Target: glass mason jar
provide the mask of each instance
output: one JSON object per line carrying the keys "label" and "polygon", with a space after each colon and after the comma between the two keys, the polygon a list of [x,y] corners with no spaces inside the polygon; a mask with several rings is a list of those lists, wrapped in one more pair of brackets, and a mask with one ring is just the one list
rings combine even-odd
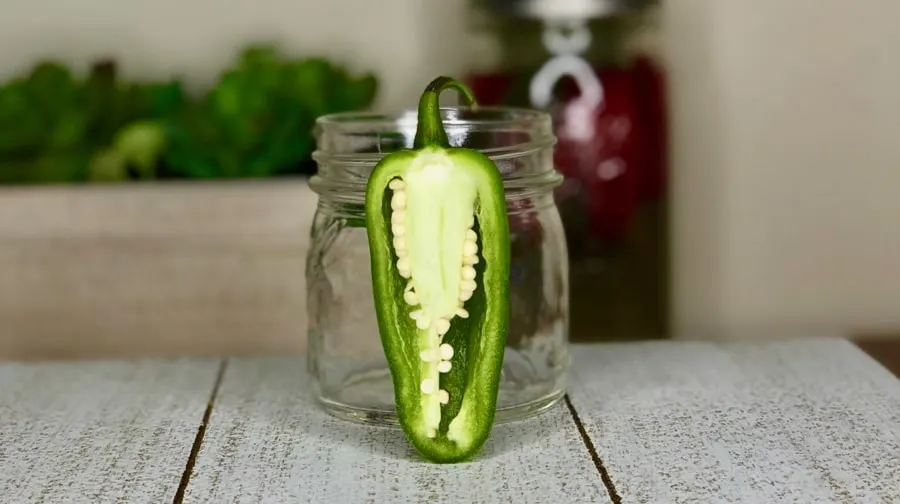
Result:
{"label": "glass mason jar", "polygon": [[[364,224],[364,198],[366,182],[372,168],[384,154],[411,146],[416,131],[416,114],[409,112],[395,117],[347,112],[320,117],[316,126],[317,149],[313,156],[319,170],[309,183],[319,198],[312,228],[306,271],[308,314],[308,367],[318,401],[330,414],[365,423],[396,424],[392,381],[378,331],[372,291],[367,233]],[[478,109],[446,108],[441,111],[451,145],[478,149],[495,160],[504,178],[511,233],[510,298],[509,332],[499,390],[496,423],[526,418],[546,410],[564,395],[570,360],[568,341],[568,258],[564,231],[553,197],[553,190],[563,179],[553,166],[554,137],[550,117],[541,111],[483,107]]]}

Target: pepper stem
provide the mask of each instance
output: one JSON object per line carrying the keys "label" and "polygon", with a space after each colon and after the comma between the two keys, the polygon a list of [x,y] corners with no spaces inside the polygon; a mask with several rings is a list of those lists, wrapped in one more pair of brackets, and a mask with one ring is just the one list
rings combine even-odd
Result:
{"label": "pepper stem", "polygon": [[452,88],[456,90],[463,101],[469,106],[473,107],[477,106],[477,102],[472,91],[462,83],[450,77],[441,76],[436,78],[427,86],[420,99],[418,107],[418,124],[413,149],[420,149],[427,146],[435,146],[446,148],[450,147],[449,140],[442,124],[440,113],[439,98],[441,93],[448,88]]}

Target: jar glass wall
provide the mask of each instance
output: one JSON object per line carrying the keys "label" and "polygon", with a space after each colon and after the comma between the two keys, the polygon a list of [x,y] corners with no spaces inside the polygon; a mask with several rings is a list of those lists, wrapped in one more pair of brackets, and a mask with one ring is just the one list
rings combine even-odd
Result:
{"label": "jar glass wall", "polygon": [[[393,385],[380,341],[373,299],[367,235],[364,225],[365,186],[370,172],[382,155],[411,146],[416,128],[415,112],[394,116],[348,113],[320,117],[316,127],[318,172],[309,182],[319,199],[313,225],[306,270],[308,314],[308,370],[313,379],[317,399],[331,414],[366,423],[395,424]],[[552,406],[564,394],[570,359],[568,343],[569,277],[565,236],[552,192],[562,179],[553,166],[554,139],[549,115],[539,111],[485,107],[476,109],[446,108],[441,111],[451,145],[477,149],[494,159],[504,178],[511,236],[510,299],[509,332],[500,384],[496,422],[501,423],[534,415]]]}

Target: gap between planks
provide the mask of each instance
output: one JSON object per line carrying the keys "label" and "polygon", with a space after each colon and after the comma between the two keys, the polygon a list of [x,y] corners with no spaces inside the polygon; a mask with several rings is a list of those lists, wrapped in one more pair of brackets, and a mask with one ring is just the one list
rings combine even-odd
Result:
{"label": "gap between planks", "polygon": [[[191,476],[202,446],[205,434],[208,427],[219,391],[228,367],[228,359],[224,358],[220,362],[214,383],[187,461],[177,490],[173,500],[173,504],[182,504],[186,490],[190,483]],[[573,422],[602,482],[608,493],[609,497],[613,504],[621,504],[622,500],[597,450],[575,408],[568,394],[565,394],[562,399]]]}
{"label": "gap between planks", "polygon": [[191,475],[202,445],[203,439],[212,414],[216,399],[228,365],[228,359],[221,359],[215,380],[201,422],[196,435],[177,490],[173,500],[173,504],[182,504],[185,492],[190,482]]}
{"label": "gap between planks", "polygon": [[[595,415],[589,413],[583,420],[568,394],[563,398],[568,414],[578,431],[582,446],[586,449],[607,492],[610,500],[615,504],[622,504],[622,495],[613,482],[613,478],[596,447],[607,443],[606,449],[611,440],[599,438],[595,441],[588,432],[596,428],[597,418],[587,418]],[[200,451],[204,441],[204,436],[208,431],[215,406],[230,363],[228,359],[222,359],[218,372],[202,422],[199,428],[176,495],[173,504],[181,504],[190,485],[194,470],[194,466],[198,461]],[[752,345],[726,345],[724,349],[717,345],[705,345],[707,351],[737,350],[748,346],[758,351],[763,350]],[[620,472],[621,468],[616,466],[618,457],[622,456],[616,449],[614,454],[607,453],[603,455],[612,456],[612,469],[614,473]],[[819,345],[828,347],[828,343],[812,342],[807,344],[809,349],[816,349]],[[804,345],[795,342],[778,344],[771,346],[776,350],[783,346]],[[668,353],[664,360],[672,366],[676,364]],[[636,345],[626,347],[619,347],[619,351],[629,350],[636,351]],[[763,361],[760,365],[766,363],[766,355],[756,355],[757,359]],[[794,376],[798,371],[792,368],[796,363],[788,361],[791,365],[788,370],[792,370]],[[623,488],[625,494],[633,493],[635,489]],[[575,404],[586,399],[583,397],[576,397]],[[768,357],[774,362],[782,362],[778,358]],[[653,350],[652,345],[643,345],[648,347],[648,351]],[[747,359],[739,359],[740,363]],[[779,357],[778,352],[773,357]],[[794,351],[793,356],[798,356]]]}
{"label": "gap between planks", "polygon": [[598,453],[593,442],[590,437],[574,406],[571,401],[569,395],[565,394],[563,399],[570,415],[580,435],[582,441],[588,451],[596,469],[597,470],[613,504],[622,504],[621,498],[613,483],[611,478]]}
{"label": "gap between planks", "polygon": [[[227,428],[228,421],[220,427],[217,412],[228,402],[226,396],[234,395],[235,391],[229,389],[229,381],[235,379],[233,375],[243,368],[253,369],[253,364],[248,365],[245,360],[253,361],[255,359],[232,358],[223,360],[210,397],[207,409],[204,413],[202,425],[199,429],[177,493],[172,504],[181,504],[197,498],[191,494],[198,484],[198,476],[203,475],[204,467],[210,464],[209,457],[216,458],[216,452],[207,453],[206,445],[220,445],[223,439],[213,439],[221,436],[220,428]],[[564,422],[570,422],[578,434],[573,436],[573,451],[568,455],[577,458],[584,457],[586,472],[581,477],[592,475],[596,485],[595,499],[603,495],[602,503],[621,504],[621,499],[605,466],[575,408],[568,396],[564,395],[555,407]],[[240,409],[231,404],[226,409],[233,413]],[[252,389],[252,384],[244,380],[239,380]],[[342,425],[349,422],[337,419]],[[588,469],[592,464],[593,470]],[[253,378],[260,379],[257,375]],[[229,458],[235,458],[233,454]]]}

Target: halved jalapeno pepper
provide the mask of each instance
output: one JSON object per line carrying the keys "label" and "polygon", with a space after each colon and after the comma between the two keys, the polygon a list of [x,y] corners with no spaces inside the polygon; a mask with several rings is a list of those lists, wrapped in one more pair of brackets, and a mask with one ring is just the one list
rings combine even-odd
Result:
{"label": "halved jalapeno pepper", "polygon": [[366,190],[366,224],[370,251],[374,298],[381,339],[391,373],[399,422],[412,445],[428,460],[442,464],[468,460],[478,453],[490,434],[494,420],[508,325],[510,243],[508,217],[502,177],[496,165],[485,155],[473,149],[451,147],[441,120],[438,99],[442,91],[453,87],[470,106],[477,106],[469,88],[448,77],[438,77],[427,86],[418,106],[418,127],[412,147],[386,155],[373,169]]}

